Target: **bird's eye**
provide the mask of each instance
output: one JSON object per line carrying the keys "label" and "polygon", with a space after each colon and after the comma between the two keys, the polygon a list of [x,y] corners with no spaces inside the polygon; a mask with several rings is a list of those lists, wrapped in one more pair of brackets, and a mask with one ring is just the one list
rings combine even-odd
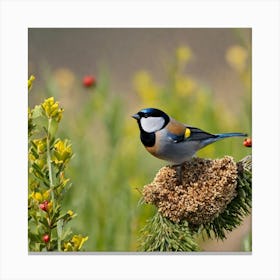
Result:
{"label": "bird's eye", "polygon": [[148,114],[145,113],[144,116],[146,119],[148,116]]}

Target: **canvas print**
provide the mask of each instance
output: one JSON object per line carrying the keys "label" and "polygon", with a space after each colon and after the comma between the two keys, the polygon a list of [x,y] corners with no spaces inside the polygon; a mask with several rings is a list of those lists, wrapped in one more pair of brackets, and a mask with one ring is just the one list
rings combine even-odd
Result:
{"label": "canvas print", "polygon": [[173,252],[252,252],[251,214],[252,194],[252,84],[252,30],[248,28],[29,28],[28,34],[28,253],[59,252],[63,253],[136,252],[168,253]]}

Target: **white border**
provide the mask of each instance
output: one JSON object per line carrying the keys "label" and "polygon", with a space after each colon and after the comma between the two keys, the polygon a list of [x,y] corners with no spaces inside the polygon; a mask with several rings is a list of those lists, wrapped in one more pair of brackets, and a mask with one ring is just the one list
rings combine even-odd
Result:
{"label": "white border", "polygon": [[[1,4],[1,128],[1,206],[0,271],[1,279],[223,279],[280,279],[279,269],[279,187],[279,92],[279,1],[273,1],[155,1],[20,1],[1,1]],[[27,69],[27,27],[253,27],[253,139],[254,143],[253,156],[253,255],[183,255],[166,256],[116,255],[40,256],[27,254],[27,216],[26,209],[27,159],[26,155],[27,145],[26,119],[27,97],[26,89]]]}

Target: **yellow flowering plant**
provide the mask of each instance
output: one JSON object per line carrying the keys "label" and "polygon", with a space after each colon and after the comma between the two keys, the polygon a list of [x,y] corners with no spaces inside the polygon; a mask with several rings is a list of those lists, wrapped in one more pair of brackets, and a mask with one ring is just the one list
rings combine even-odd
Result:
{"label": "yellow flowering plant", "polygon": [[[69,140],[62,140],[56,137],[58,126],[62,118],[63,110],[52,96],[44,100],[42,104],[36,106],[32,109],[28,108],[28,162],[29,166],[28,187],[28,237],[29,251],[80,251],[84,243],[89,237],[73,234],[68,224],[77,215],[72,210],[68,210],[63,213],[62,206],[65,193],[71,185],[69,178],[65,175],[68,164],[73,155],[71,144]],[[35,77],[32,75],[28,81],[28,90],[30,90]]]}

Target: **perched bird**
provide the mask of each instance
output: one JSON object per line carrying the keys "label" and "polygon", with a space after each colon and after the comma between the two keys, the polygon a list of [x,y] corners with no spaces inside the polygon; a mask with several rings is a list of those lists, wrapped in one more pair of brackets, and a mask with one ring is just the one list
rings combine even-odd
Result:
{"label": "perched bird", "polygon": [[[212,134],[191,126],[179,122],[174,119],[161,110],[153,108],[146,108],[131,116],[136,119],[140,130],[140,138],[142,143],[148,151],[154,156],[158,158],[169,162],[174,165],[180,165],[194,156],[197,151],[210,144],[225,138],[234,137],[246,137],[248,134],[240,133],[230,133]],[[179,170],[180,174],[181,170]]]}

